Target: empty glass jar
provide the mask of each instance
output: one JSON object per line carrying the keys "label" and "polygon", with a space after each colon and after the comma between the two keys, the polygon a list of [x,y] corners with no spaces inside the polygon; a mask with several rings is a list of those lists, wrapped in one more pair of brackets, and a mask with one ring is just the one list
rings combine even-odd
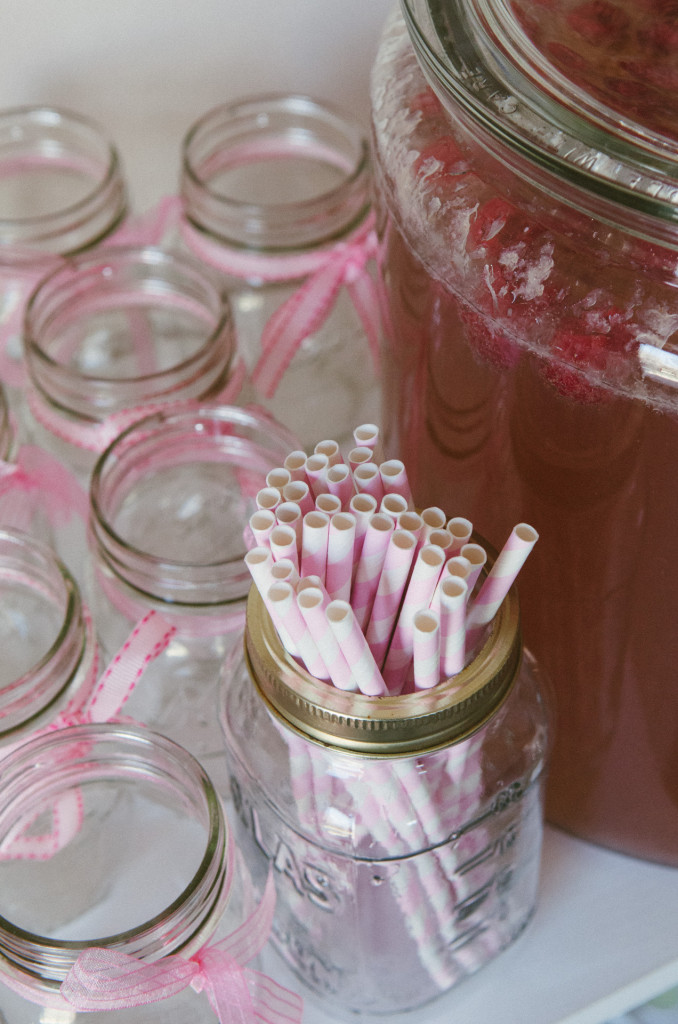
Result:
{"label": "empty glass jar", "polygon": [[307,446],[319,435],[346,441],[354,424],[378,418],[377,362],[379,337],[377,299],[372,278],[375,249],[370,210],[370,154],[364,131],[350,116],[305,96],[276,94],[246,98],[209,111],[188,130],[182,149],[180,233],[185,246],[224,275],[234,311],[240,347],[262,403]]}

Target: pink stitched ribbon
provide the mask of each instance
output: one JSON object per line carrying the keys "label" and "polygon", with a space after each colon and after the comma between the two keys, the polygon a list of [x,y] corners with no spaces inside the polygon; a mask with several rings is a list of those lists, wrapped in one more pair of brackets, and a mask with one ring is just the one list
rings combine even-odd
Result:
{"label": "pink stitched ribbon", "polygon": [[[26,495],[32,503],[38,503],[40,498],[47,499],[42,503],[46,514],[53,527],[67,522],[74,514],[86,521],[88,510],[88,499],[84,490],[64,465],[44,450],[35,445],[21,445],[14,462],[0,461],[0,498],[5,497],[11,492]],[[18,522],[13,524],[28,529],[28,524]],[[6,522],[4,514],[1,521]]]}
{"label": "pink stitched ribbon", "polygon": [[260,951],[269,937],[275,906],[275,888],[272,872],[268,878],[261,902],[248,919],[225,939],[212,945],[206,945],[188,959],[174,953],[151,963],[113,949],[92,947],[81,953],[61,986],[61,995],[77,1010],[83,1012],[131,1008],[160,1001],[177,994],[190,986],[198,992],[204,990],[221,1024],[294,1024],[302,1019],[303,1001],[269,977],[245,966]]}

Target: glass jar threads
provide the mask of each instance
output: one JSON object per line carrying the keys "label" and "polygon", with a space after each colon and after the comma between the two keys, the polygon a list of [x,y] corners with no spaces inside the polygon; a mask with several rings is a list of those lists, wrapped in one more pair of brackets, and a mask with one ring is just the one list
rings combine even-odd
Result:
{"label": "glass jar threads", "polygon": [[180,232],[185,245],[224,274],[234,312],[241,351],[262,402],[307,445],[315,438],[319,421],[328,435],[344,441],[355,422],[372,421],[378,417],[377,359],[379,328],[371,266],[375,253],[370,212],[370,172],[368,143],[360,126],[344,114],[308,97],[282,94],[248,98],[209,111],[188,130],[182,149]]}
{"label": "glass jar threads", "polygon": [[178,630],[166,651],[149,668],[143,686],[129,699],[130,714],[177,740],[208,765],[215,784],[220,783],[223,741],[217,718],[217,687],[221,663],[231,645],[243,635],[245,601],[251,578],[243,560],[249,540],[249,520],[256,508],[256,498],[270,470],[279,466],[296,441],[266,414],[229,406],[209,405],[185,408],[174,407],[145,418],[122,433],[101,456],[94,469],[91,484],[89,586],[99,637],[106,656],[111,658],[137,621],[152,608]]}
{"label": "glass jar threads", "polygon": [[549,711],[530,655],[521,658],[517,600],[512,590],[480,651],[461,673],[430,690],[393,697],[370,697],[337,689],[310,676],[285,652],[255,587],[249,599],[244,660],[229,669],[223,690],[223,716],[239,842],[256,874],[275,867],[278,898],[272,945],[315,995],[340,1012],[390,1014],[423,1005],[492,959],[522,931],[534,909],[540,858],[544,773],[548,750]]}
{"label": "glass jar threads", "polygon": [[659,41],[668,21],[647,33],[632,5],[566,2],[546,7],[528,0],[512,3],[405,0],[385,29],[372,77],[375,177],[384,290],[391,334],[384,379],[384,432],[387,449],[409,463],[415,500],[422,505],[459,503],[485,536],[501,535],[516,516],[538,522],[546,540],[520,582],[526,642],[555,686],[558,725],[547,792],[547,818],[584,838],[636,856],[678,865],[678,779],[675,768],[678,577],[676,363],[676,180],[678,176],[675,112],[662,103],[651,77],[665,72],[668,58]]}
{"label": "glass jar threads", "polygon": [[[202,970],[199,959],[209,960],[208,947],[241,922],[242,876],[222,807],[210,781],[196,761],[174,743],[147,730],[106,724],[77,726],[31,741],[3,762],[3,785],[0,791],[0,973],[3,1011],[14,1024],[36,1024],[52,1012],[75,1018],[75,1009],[108,1009],[107,1020],[118,1022],[195,1020],[208,1022],[216,1019],[207,999],[189,986],[200,974],[211,996],[210,969]],[[17,860],[2,855],[13,836],[54,804],[74,810],[78,818],[61,822],[71,833],[56,857]],[[135,972],[146,971],[146,999],[136,1006]],[[96,960],[94,994],[87,989],[89,959]],[[164,970],[164,985],[147,980],[154,965]],[[234,1003],[238,999],[237,979],[230,990]],[[99,995],[99,1006],[86,1005]]]}
{"label": "glass jar threads", "polygon": [[21,323],[26,298],[41,276],[53,268],[59,257],[85,249],[112,235],[127,213],[126,187],[118,153],[97,124],[73,112],[48,107],[28,106],[0,111],[0,279],[2,283],[2,300],[0,304],[0,378],[13,390],[21,385],[24,378],[20,343]]}
{"label": "glass jar threads", "polygon": [[3,656],[0,666],[0,760],[8,749],[27,740],[37,730],[54,726],[64,715],[75,714],[84,707],[94,687],[98,662],[96,641],[87,609],[83,605],[79,588],[66,568],[49,547],[19,530],[0,529],[0,646]]}

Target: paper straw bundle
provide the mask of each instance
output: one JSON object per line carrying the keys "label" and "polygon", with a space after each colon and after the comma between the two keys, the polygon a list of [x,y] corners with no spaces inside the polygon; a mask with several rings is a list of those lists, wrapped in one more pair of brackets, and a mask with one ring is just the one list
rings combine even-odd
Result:
{"label": "paper straw bundle", "polygon": [[[269,589],[281,581],[270,570],[280,559],[291,563],[298,572],[299,581],[286,580],[292,591],[286,603],[296,603],[295,633],[291,635],[289,623],[280,635],[285,648],[313,674],[323,664],[322,678],[345,690],[348,672],[362,693],[377,696],[428,689],[459,673],[480,642],[539,536],[526,522],[516,525],[483,582],[479,582],[488,554],[472,538],[472,523],[461,515],[449,518],[437,506],[415,511],[406,468],[399,459],[379,461],[381,451],[378,427],[365,423],[354,430],[355,446],[344,459],[336,440],[321,440],[310,457],[299,451],[290,452],[282,466],[271,471],[256,498],[257,508],[249,522],[254,558],[245,560],[275,624],[280,620],[280,593]],[[304,617],[299,606],[299,583],[310,576],[318,579],[327,598]],[[301,651],[309,653],[310,665]]]}

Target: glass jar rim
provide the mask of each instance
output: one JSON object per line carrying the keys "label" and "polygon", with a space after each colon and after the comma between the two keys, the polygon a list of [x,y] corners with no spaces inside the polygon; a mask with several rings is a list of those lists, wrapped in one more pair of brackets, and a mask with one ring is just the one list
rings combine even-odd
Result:
{"label": "glass jar rim", "polygon": [[[113,947],[142,958],[156,959],[180,949],[189,956],[203,946],[220,919],[232,887],[235,865],[233,837],[214,787],[198,761],[182,747],[166,737],[141,726],[99,723],[69,726],[27,741],[2,760],[3,786],[0,795],[0,829],[12,828],[26,811],[25,801],[30,795],[43,806],[45,798],[58,797],[61,782],[77,787],[79,781],[78,766],[84,782],[127,778],[134,781],[144,768],[164,786],[175,784],[205,822],[205,843],[199,865],[178,896],[162,911],[132,927],[109,935],[78,939],[55,939],[20,928],[0,914],[0,977],[2,966],[37,990],[56,990],[81,951],[96,946]],[[41,977],[38,967],[47,963],[47,976]]]}
{"label": "glass jar rim", "polygon": [[[179,400],[183,388],[196,388],[198,393],[189,397],[208,398],[224,386],[236,353],[232,308],[218,276],[190,255],[177,250],[152,246],[124,246],[108,245],[70,257],[41,278],[28,298],[24,320],[24,353],[29,376],[38,394],[61,410],[88,420],[101,419],[113,412],[166,399]],[[78,322],[80,302],[83,316],[89,315],[97,291],[103,295],[97,311],[109,312],[130,307],[129,295],[142,306],[154,301],[167,308],[186,306],[205,326],[204,335],[195,350],[171,365],[139,373],[133,377],[94,376],[56,359],[48,350],[43,336],[65,315],[67,324]]]}
{"label": "glass jar rim", "polygon": [[[88,150],[90,168],[97,167],[96,173],[91,173],[91,183],[78,198],[48,212],[14,217],[0,216],[0,260],[22,263],[54,255],[65,255],[90,246],[111,234],[127,214],[127,191],[120,157],[117,147],[107,139],[101,126],[95,120],[64,108],[44,105],[24,105],[0,110],[0,144],[3,150],[0,165],[15,151],[45,158],[47,166],[59,156],[77,156],[77,147]],[[57,144],[49,135],[62,130],[65,137]]]}
{"label": "glass jar rim", "polygon": [[[248,446],[268,463],[267,470],[274,468],[275,456],[279,455],[278,466],[289,451],[298,448],[298,443],[291,433],[264,410],[253,410],[215,403],[176,403],[133,424],[121,433],[100,456],[93,469],[90,486],[90,529],[99,557],[113,574],[146,598],[190,609],[199,606],[219,612],[219,606],[242,601],[246,596],[251,578],[243,560],[244,550],[226,559],[215,558],[198,565],[193,562],[157,556],[136,546],[119,533],[111,521],[108,503],[114,496],[106,490],[124,485],[126,473],[133,471],[136,459],[145,464],[147,457],[171,444],[175,436],[193,435],[213,445],[213,451],[217,453],[221,443],[225,462],[247,453]],[[153,584],[161,578],[166,581],[160,592]],[[194,583],[189,585],[186,578],[189,571],[194,577]]]}
{"label": "glass jar rim", "polygon": [[[355,229],[363,222],[370,208],[370,147],[362,126],[348,114],[333,105],[303,94],[289,93],[265,93],[242,98],[210,109],[190,127],[182,142],[181,191],[186,219],[199,230],[235,247],[271,251],[289,251],[328,245]],[[266,137],[291,139],[290,150],[297,155],[312,154],[314,142],[324,142],[324,161],[342,172],[341,180],[314,195],[293,200],[258,202],[231,196],[211,185],[210,169],[214,169],[215,157],[236,149],[242,139],[260,139]]]}
{"label": "glass jar rim", "polygon": [[505,0],[404,0],[401,5],[410,38],[425,75],[442,104],[482,131],[487,147],[507,158],[541,188],[583,210],[644,237],[674,240],[678,215],[678,146],[629,119],[624,120],[559,73],[530,41]]}

